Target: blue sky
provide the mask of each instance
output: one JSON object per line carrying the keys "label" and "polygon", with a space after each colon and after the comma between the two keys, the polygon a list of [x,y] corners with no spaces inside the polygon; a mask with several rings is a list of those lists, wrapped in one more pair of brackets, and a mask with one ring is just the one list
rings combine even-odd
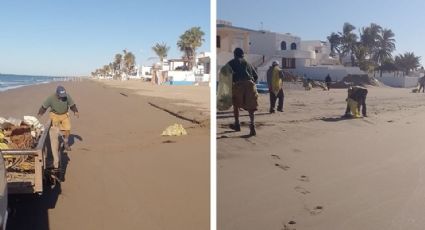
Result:
{"label": "blue sky", "polygon": [[200,26],[205,33],[205,43],[197,51],[210,51],[210,0],[183,0],[179,1],[163,0],[146,1],[140,0],[103,1],[97,0],[0,0],[0,73],[28,74],[33,75],[53,75],[57,76],[72,75],[85,75],[97,68],[112,61],[115,54],[125,49],[133,52],[136,56],[137,64],[143,64],[149,62],[147,58],[156,56],[151,48],[157,42],[166,42],[171,48],[169,52],[169,58],[178,58],[182,55],[176,45],[180,35],[186,30],[194,26]]}
{"label": "blue sky", "polygon": [[375,22],[385,28],[389,28],[395,33],[396,45],[396,50],[393,55],[408,51],[422,57],[421,62],[425,65],[425,1],[421,0],[411,0],[407,1],[393,0],[358,0],[354,1],[342,0],[325,0],[321,1],[311,0],[266,0],[262,1],[254,0],[217,0],[217,19],[221,19],[231,21],[234,26],[244,27],[254,29],[260,29],[262,21],[264,29],[276,32],[288,32],[301,37],[304,40],[326,40],[326,37],[332,32],[342,31],[343,22],[349,22],[359,29]]}

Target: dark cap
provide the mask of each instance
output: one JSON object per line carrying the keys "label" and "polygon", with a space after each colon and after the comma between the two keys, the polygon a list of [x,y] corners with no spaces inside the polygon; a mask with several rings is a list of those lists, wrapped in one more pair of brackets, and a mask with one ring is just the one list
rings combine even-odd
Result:
{"label": "dark cap", "polygon": [[234,57],[237,58],[243,58],[244,56],[244,51],[240,48],[236,48],[234,51]]}
{"label": "dark cap", "polygon": [[56,90],[56,94],[58,97],[63,98],[67,97],[67,94],[65,88],[62,86],[58,86]]}

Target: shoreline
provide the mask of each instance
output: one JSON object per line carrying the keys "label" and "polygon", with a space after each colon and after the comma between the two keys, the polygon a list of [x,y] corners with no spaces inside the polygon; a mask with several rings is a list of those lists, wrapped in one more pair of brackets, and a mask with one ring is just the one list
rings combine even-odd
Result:
{"label": "shoreline", "polygon": [[[59,82],[79,81],[81,81],[86,80],[82,77],[50,77],[54,79],[53,80],[40,82],[36,82],[23,85],[11,86],[0,88],[0,92],[5,92],[9,90],[12,90],[21,88],[26,87],[39,85],[52,83]],[[18,75],[16,76],[31,77],[46,77],[44,76],[40,76],[22,75]],[[4,75],[7,76],[11,76],[9,75]],[[60,78],[64,78],[65,79],[60,79]],[[0,75],[0,79],[1,81],[1,77]]]}

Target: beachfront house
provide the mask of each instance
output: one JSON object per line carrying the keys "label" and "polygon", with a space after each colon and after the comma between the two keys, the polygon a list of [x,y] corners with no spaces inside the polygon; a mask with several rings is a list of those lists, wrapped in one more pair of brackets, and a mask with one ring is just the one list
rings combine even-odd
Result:
{"label": "beachfront house", "polygon": [[202,84],[210,81],[210,77],[211,55],[209,52],[200,52],[196,57],[196,64],[192,70],[188,70],[187,67],[188,60],[184,58],[176,59],[170,59],[166,60],[162,63],[157,63],[151,68],[149,77],[154,84],[187,85]]}
{"label": "beachfront house", "polygon": [[217,20],[217,62],[218,68],[226,64],[229,60],[233,58],[233,50],[238,47],[242,48],[245,52],[246,59],[256,67],[259,75],[259,81],[266,81],[266,72],[273,61],[278,61],[282,69],[302,77],[318,80],[324,80],[328,73],[334,81],[340,80],[350,74],[366,74],[357,67],[347,67],[339,64],[338,58],[330,57],[330,42],[317,40],[309,41],[303,41],[300,37],[287,33],[281,33],[264,30],[256,30],[233,26],[231,22]]}

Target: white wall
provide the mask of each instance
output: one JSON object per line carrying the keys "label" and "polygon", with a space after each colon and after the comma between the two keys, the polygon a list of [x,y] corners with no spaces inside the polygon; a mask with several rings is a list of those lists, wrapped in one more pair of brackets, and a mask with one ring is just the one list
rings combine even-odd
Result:
{"label": "white wall", "polygon": [[291,50],[291,44],[296,42],[297,48],[296,50],[300,50],[300,45],[301,39],[295,36],[286,34],[280,34],[272,32],[251,31],[249,34],[250,39],[249,40],[251,44],[250,47],[250,53],[253,54],[263,55],[267,56],[271,56],[275,55],[277,51],[281,50],[281,42],[284,41],[286,42],[286,50],[289,51]]}
{"label": "white wall", "polygon": [[381,78],[378,74],[376,77],[376,78],[387,86],[396,87],[408,88],[417,86],[418,82],[418,77],[404,76],[394,76],[394,73],[383,73]]}
{"label": "white wall", "polygon": [[141,71],[141,75],[144,76],[146,76],[145,72],[146,74],[146,72],[150,74],[151,72],[152,67],[148,66],[142,66],[140,70]]}
{"label": "white wall", "polygon": [[325,80],[326,76],[329,74],[332,79],[332,81],[339,81],[341,80],[348,75],[352,74],[350,75],[366,74],[357,67],[332,66],[312,66],[310,67],[302,67],[298,68],[293,72],[301,76],[307,75],[306,76],[306,78],[309,78],[313,80]]}
{"label": "white wall", "polygon": [[193,71],[168,71],[168,76],[170,80],[171,78],[169,77],[172,77],[173,81],[195,81],[195,75]]}
{"label": "white wall", "polygon": [[255,31],[249,33],[250,49],[250,53],[253,54],[257,54],[261,55],[270,56],[274,54],[275,50],[274,43],[275,45],[276,39],[276,35],[272,33],[268,32],[264,33],[263,33]]}

